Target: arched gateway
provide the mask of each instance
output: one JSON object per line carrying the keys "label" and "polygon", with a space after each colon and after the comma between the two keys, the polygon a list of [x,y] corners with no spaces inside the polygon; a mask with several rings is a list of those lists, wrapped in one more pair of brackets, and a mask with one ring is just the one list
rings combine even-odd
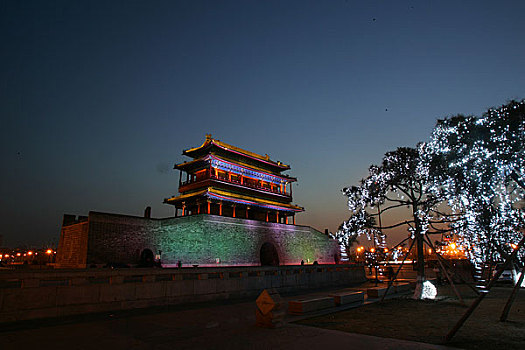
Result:
{"label": "arched gateway", "polygon": [[266,242],[261,246],[260,253],[260,258],[261,266],[279,266],[279,258],[278,253],[274,245],[270,243]]}
{"label": "arched gateway", "polygon": [[140,266],[147,267],[152,267],[154,264],[154,256],[153,252],[149,249],[144,249],[141,254],[140,257]]}

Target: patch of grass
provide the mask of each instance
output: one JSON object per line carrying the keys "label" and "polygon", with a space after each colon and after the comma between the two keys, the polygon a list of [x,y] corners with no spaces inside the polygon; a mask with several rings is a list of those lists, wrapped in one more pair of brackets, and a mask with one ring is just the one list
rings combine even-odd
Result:
{"label": "patch of grass", "polygon": [[[299,324],[348,332],[438,344],[443,344],[444,337],[466,311],[467,307],[460,304],[449,285],[439,287],[437,300],[414,300],[408,297],[389,299],[382,303],[376,303],[345,311],[298,321]],[[448,345],[468,349],[523,349],[525,345],[525,290],[520,291],[514,303],[508,318],[508,322],[499,322],[500,315],[511,291],[510,287],[494,287],[470,317]],[[458,286],[458,288],[466,304],[470,305],[476,297],[475,293],[465,285]]]}

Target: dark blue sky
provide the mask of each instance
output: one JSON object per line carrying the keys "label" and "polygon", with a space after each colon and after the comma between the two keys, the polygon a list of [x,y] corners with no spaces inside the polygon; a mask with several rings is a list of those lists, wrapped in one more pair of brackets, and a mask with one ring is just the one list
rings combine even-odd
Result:
{"label": "dark blue sky", "polygon": [[171,169],[174,163],[182,161],[181,150],[202,144],[206,132],[228,143],[273,157],[292,166],[290,174],[300,179],[294,190],[294,202],[307,208],[298,218],[298,223],[334,230],[349,215],[340,188],[357,183],[371,163],[378,163],[385,152],[400,146],[412,146],[428,137],[436,119],[459,113],[478,114],[487,108],[525,97],[524,1],[148,1],[0,1],[2,49],[0,55],[0,92],[1,138],[0,207],[4,245],[58,241],[62,213],[85,214],[90,210],[142,215],[145,206],[150,205],[156,218],[173,214],[172,207],[162,204],[163,198],[177,193],[178,174]]}

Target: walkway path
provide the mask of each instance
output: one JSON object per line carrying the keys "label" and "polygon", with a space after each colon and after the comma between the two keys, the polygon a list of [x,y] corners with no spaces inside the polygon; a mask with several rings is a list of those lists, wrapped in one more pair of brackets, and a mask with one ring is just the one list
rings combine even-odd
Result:
{"label": "walkway path", "polygon": [[[255,326],[255,302],[251,300],[232,303],[219,302],[158,310],[143,310],[107,315],[94,315],[76,318],[62,323],[51,321],[44,324],[38,323],[0,331],[0,349],[18,349],[98,349],[269,349],[339,349],[411,349],[451,349],[442,346],[356,334],[303,326],[289,323],[278,329],[264,329]],[[284,298],[288,300],[303,297],[298,295]]]}

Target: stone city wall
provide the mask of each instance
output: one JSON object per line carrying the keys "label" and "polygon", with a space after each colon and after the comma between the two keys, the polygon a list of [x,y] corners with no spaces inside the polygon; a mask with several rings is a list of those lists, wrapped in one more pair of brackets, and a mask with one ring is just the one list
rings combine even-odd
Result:
{"label": "stone city wall", "polygon": [[88,221],[79,223],[75,223],[67,226],[63,226],[61,230],[61,234],[57,250],[61,253],[57,255],[56,263],[60,266],[66,266],[72,268],[85,268],[86,264],[88,245]]}
{"label": "stone city wall", "polygon": [[307,265],[305,266],[202,268],[165,269],[143,268],[114,270],[104,269],[37,271],[0,271],[0,323],[81,314],[123,310],[195,302],[251,297],[255,297],[265,288],[275,288],[281,293],[288,293],[315,288],[336,287],[346,287],[366,281],[363,266],[351,265]]}
{"label": "stone city wall", "polygon": [[[300,264],[301,260],[307,263],[316,261],[320,264],[329,264],[339,261],[339,248],[336,242],[317,230],[307,226],[290,225],[204,214],[175,218],[153,219],[113,214],[90,212],[88,222],[89,227],[86,262],[86,266],[110,263],[139,264],[145,249],[155,255],[160,255],[163,266],[175,266],[179,260],[185,266],[254,266],[261,265],[261,250],[264,244],[275,250],[280,265]],[[57,263],[57,267],[78,267],[69,265],[61,258],[64,253],[59,249],[57,254],[61,263]]]}

